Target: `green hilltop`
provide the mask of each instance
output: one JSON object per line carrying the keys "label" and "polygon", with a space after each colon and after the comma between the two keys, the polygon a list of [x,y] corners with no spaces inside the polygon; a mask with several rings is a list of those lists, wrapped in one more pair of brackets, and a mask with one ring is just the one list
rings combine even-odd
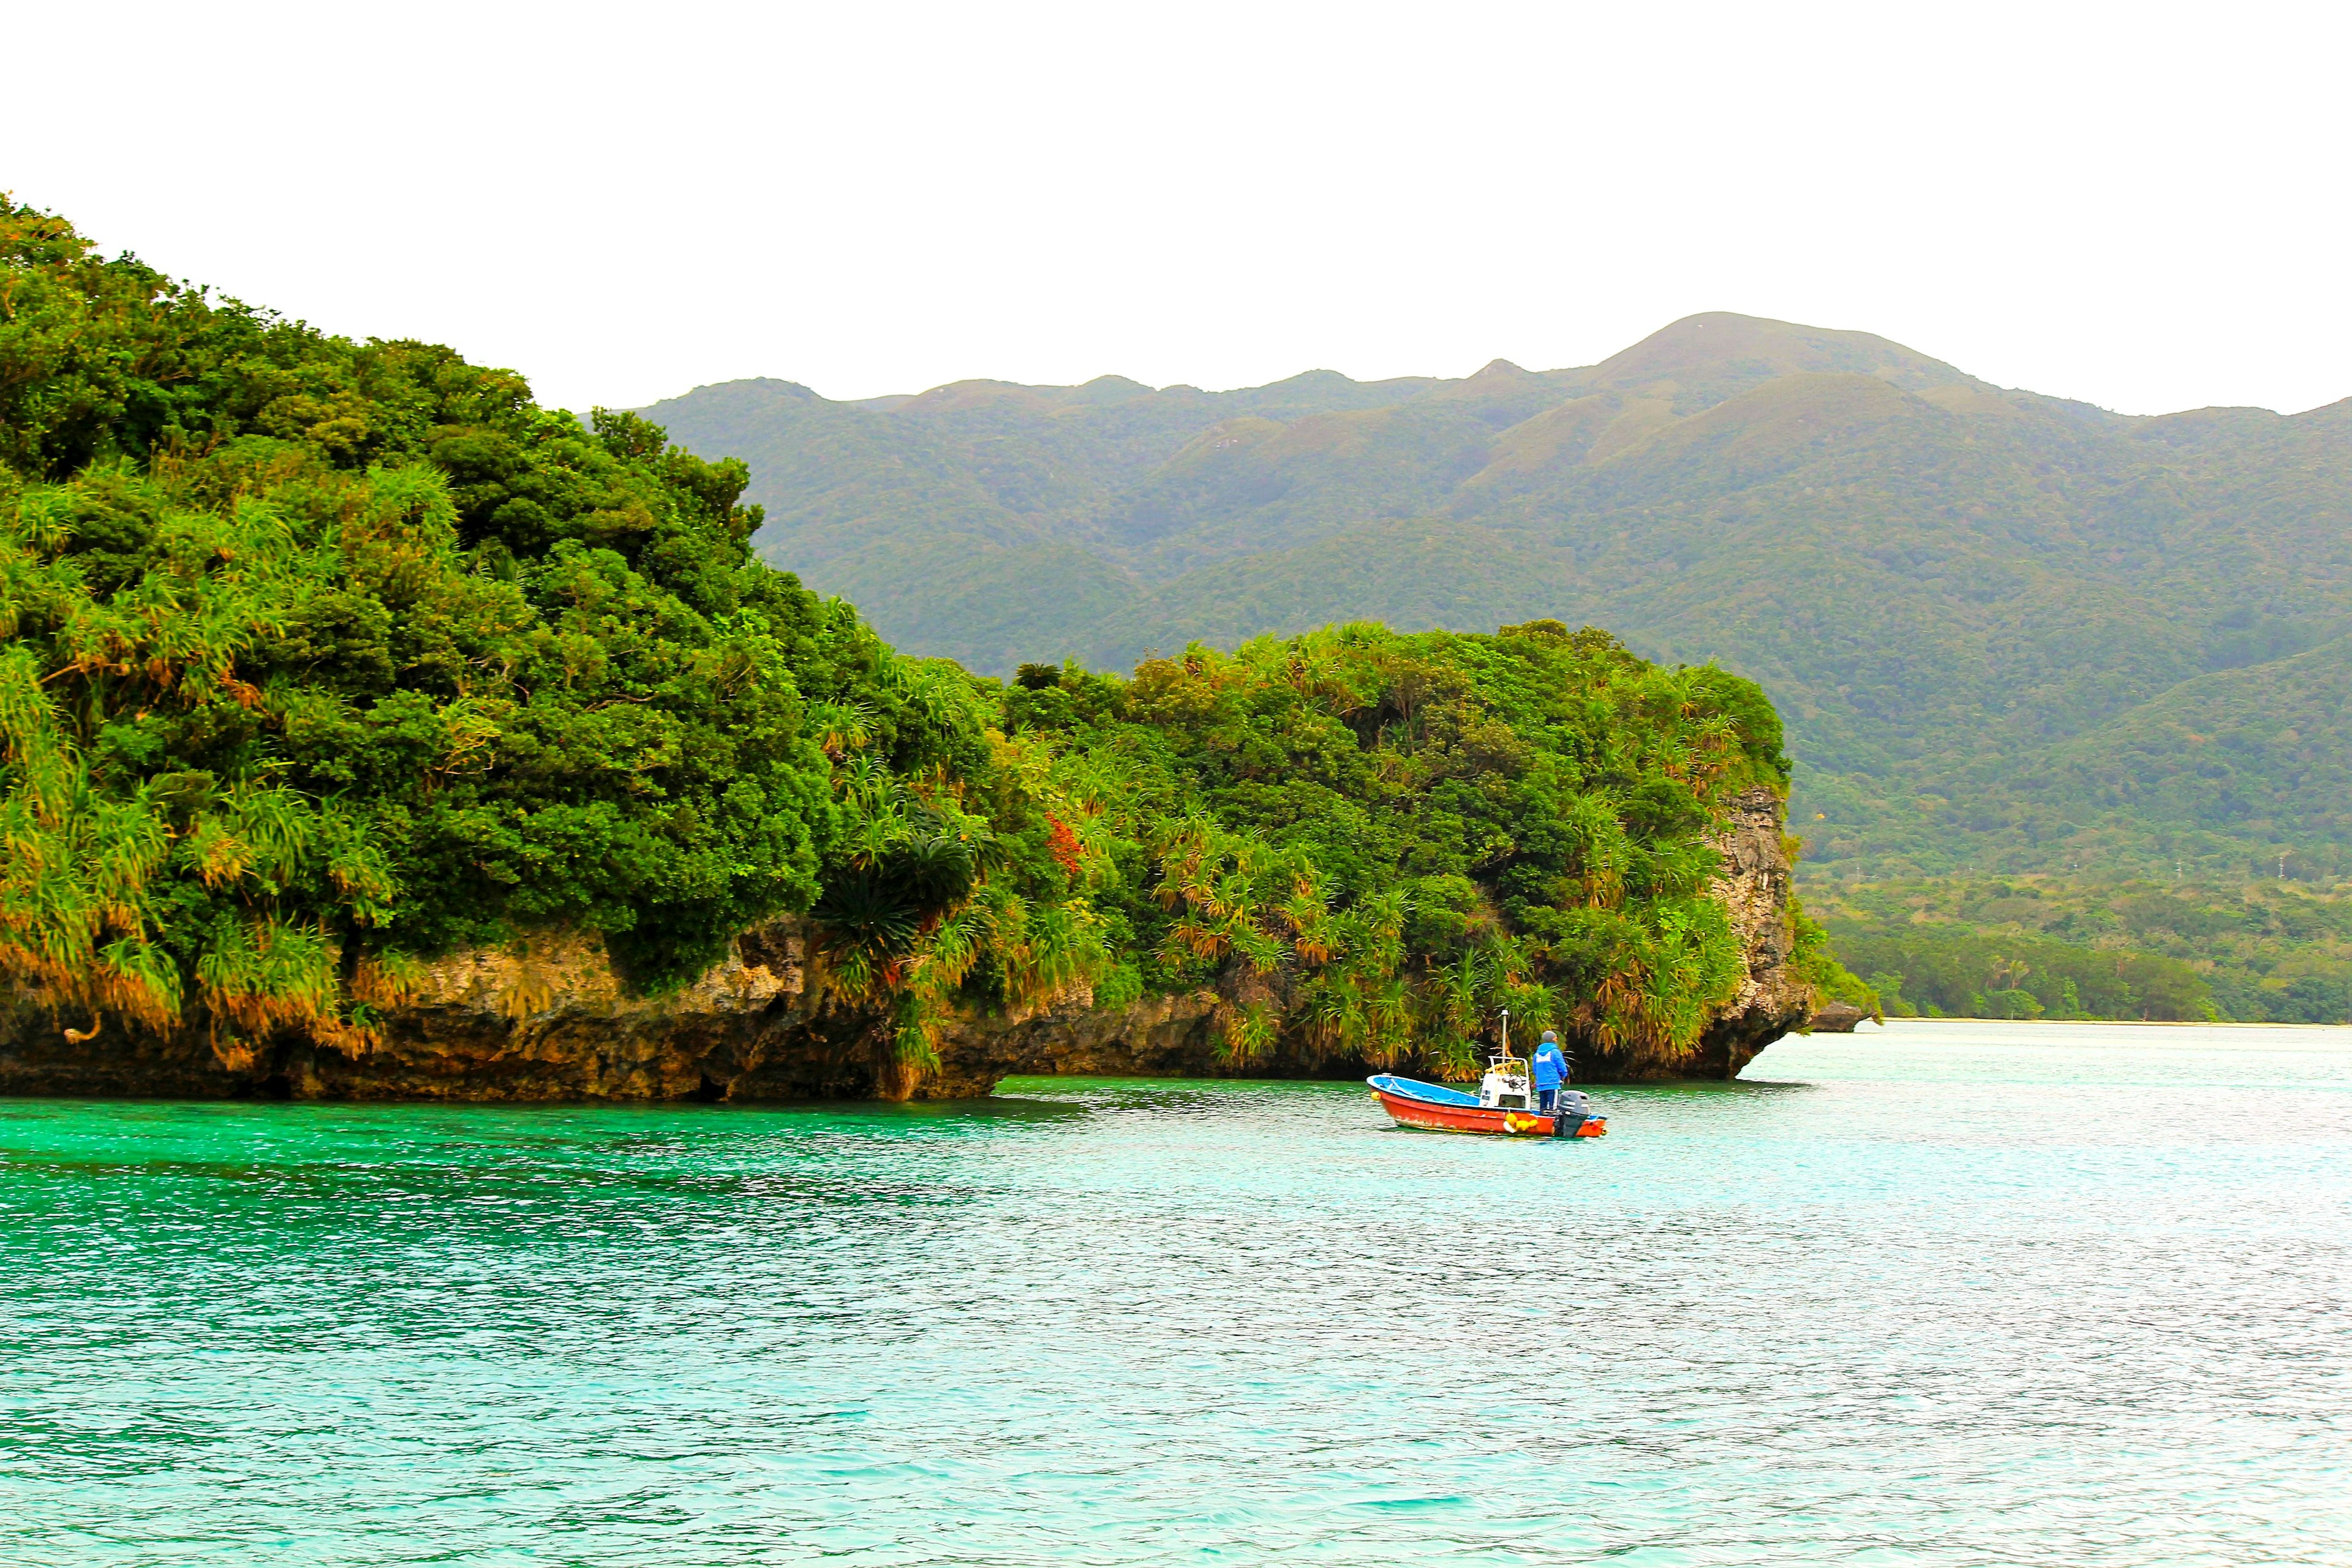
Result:
{"label": "green hilltop", "polygon": [[1610,626],[1650,658],[1731,667],[1760,679],[1788,719],[1810,877],[1880,879],[1969,871],[2127,878],[2186,869],[2227,881],[2286,859],[2290,878],[2352,872],[2346,722],[2352,668],[2352,400],[2293,416],[2237,408],[2137,418],[1989,384],[1883,338],[1718,313],[1684,319],[1594,367],[1532,373],[1499,361],[1469,378],[1357,383],[1328,371],[1233,393],[1147,386],[1112,376],[1071,388],[966,381],[916,395],[836,404],[781,380],[705,387],[647,412],[691,451],[744,458],[768,520],[754,546],[822,589],[848,595],[899,646],[992,670],[1071,656],[1099,665],[1354,618],[1474,630],[1541,616]]}

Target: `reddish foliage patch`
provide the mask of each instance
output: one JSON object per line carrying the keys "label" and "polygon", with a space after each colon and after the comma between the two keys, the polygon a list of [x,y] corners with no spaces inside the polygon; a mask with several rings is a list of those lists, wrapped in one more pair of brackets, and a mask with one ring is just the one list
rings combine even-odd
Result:
{"label": "reddish foliage patch", "polygon": [[1049,818],[1051,828],[1048,845],[1049,852],[1066,873],[1075,878],[1079,873],[1081,860],[1081,846],[1075,833],[1067,825],[1057,818]]}

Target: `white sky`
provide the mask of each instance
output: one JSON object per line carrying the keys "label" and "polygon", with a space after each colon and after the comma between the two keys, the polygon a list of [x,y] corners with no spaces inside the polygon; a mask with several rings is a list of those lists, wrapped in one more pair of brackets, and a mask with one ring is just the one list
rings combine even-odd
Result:
{"label": "white sky", "polygon": [[2352,54],[2352,7],[2109,5],[72,5],[1,4],[0,189],[66,215],[105,246],[342,333],[428,338],[526,373],[548,403],[635,405],[735,376],[781,375],[840,398],[912,390],[970,375],[1065,384],[1115,371],[1154,384],[1250,385],[1321,365],[1360,377],[1466,374],[1496,355],[1538,368],[1592,363],[1681,315],[1717,308],[1882,333],[1995,381],[2144,413],[2223,403],[2297,410],[2352,395],[2345,62]]}

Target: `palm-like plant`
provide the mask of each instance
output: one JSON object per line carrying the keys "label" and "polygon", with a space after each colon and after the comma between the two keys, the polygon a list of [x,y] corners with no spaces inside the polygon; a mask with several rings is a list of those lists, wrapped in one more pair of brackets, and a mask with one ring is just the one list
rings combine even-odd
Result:
{"label": "palm-like plant", "polygon": [[331,544],[305,545],[282,509],[247,496],[223,515],[163,509],[152,538],[157,564],[103,601],[87,593],[75,558],[70,487],[28,489],[0,538],[0,621],[16,639],[0,653],[0,835],[9,853],[0,875],[0,968],[60,1008],[111,1012],[142,1027],[171,1029],[197,1000],[215,1036],[301,1028],[324,1044],[364,1049],[374,1026],[340,984],[338,934],[379,921],[397,891],[386,858],[352,817],[268,779],[266,759],[239,759],[226,777],[215,771],[142,772],[125,765],[102,736],[161,709],[199,731],[267,708],[265,694],[237,668],[257,638],[277,633],[305,595],[332,574]]}

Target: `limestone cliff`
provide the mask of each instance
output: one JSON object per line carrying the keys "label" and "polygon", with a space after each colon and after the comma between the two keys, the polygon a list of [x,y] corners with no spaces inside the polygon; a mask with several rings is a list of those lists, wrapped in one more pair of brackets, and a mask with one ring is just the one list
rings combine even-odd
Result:
{"label": "limestone cliff", "polygon": [[[59,1018],[35,995],[16,994],[0,1016],[0,1094],[472,1100],[803,1099],[913,1093],[928,1099],[983,1095],[1009,1074],[1356,1076],[1362,1065],[1317,1053],[1296,1031],[1286,1030],[1269,1055],[1241,1069],[1220,1058],[1215,1017],[1222,1003],[1286,999],[1280,980],[1231,973],[1217,990],[1145,999],[1125,1008],[1097,1008],[1083,991],[1034,1012],[964,1016],[940,1040],[940,1069],[910,1086],[891,1071],[876,1019],[821,1005],[807,980],[804,928],[790,917],[740,936],[729,958],[686,989],[653,999],[629,995],[594,938],[553,932],[500,949],[463,952],[431,964],[375,1049],[352,1057],[289,1040],[255,1046],[215,1044],[199,1024],[168,1037],[127,1033],[116,1020]],[[1715,1018],[1681,1076],[1727,1078],[1810,1014],[1811,992],[1790,969],[1789,861],[1782,846],[1780,801],[1760,787],[1739,797],[1717,844],[1724,863],[1715,886],[1748,952],[1748,974],[1738,994]],[[1605,1056],[1580,1051],[1580,1077],[1597,1081],[1613,1077]]]}
{"label": "limestone cliff", "polygon": [[1711,840],[1724,859],[1712,890],[1725,905],[1748,958],[1748,974],[1734,1000],[1713,1020],[1685,1076],[1732,1079],[1769,1043],[1803,1023],[1816,1002],[1810,984],[1792,971],[1790,900],[1792,864],[1783,838],[1784,804],[1771,790],[1757,786],[1734,798],[1724,831]]}

